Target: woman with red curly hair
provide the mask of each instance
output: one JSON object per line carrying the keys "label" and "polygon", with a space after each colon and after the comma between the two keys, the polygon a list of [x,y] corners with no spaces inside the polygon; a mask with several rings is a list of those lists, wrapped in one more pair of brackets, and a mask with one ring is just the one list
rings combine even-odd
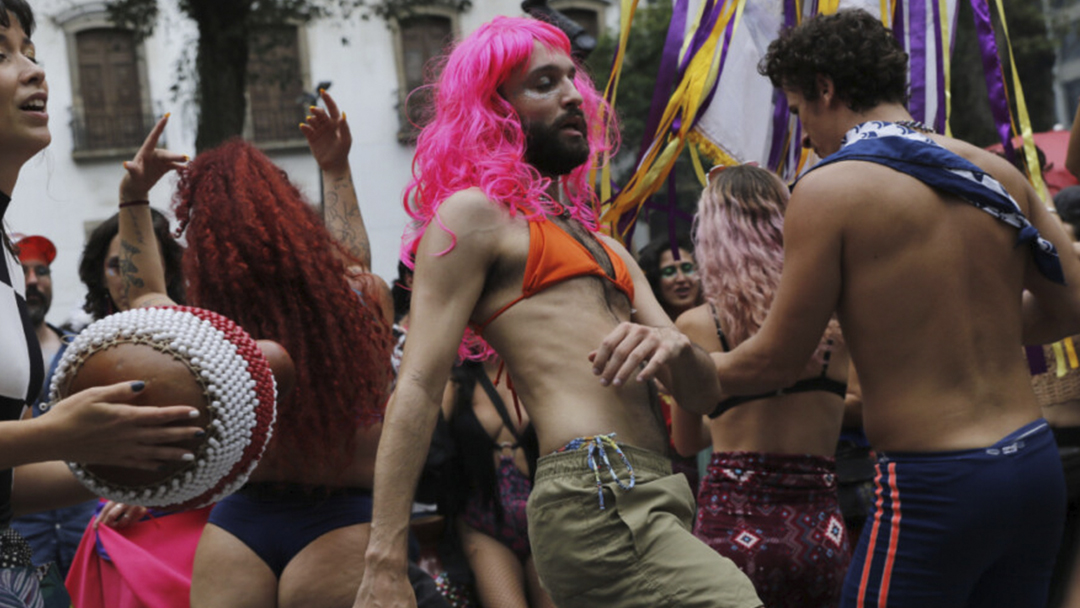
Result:
{"label": "woman with red curly hair", "polygon": [[326,207],[326,226],[281,169],[249,143],[236,139],[199,156],[185,167],[177,155],[153,147],[167,117],[159,123],[136,158],[125,165],[128,171],[121,186],[121,234],[123,249],[145,251],[122,260],[129,306],[166,305],[156,247],[141,247],[135,239],[152,235],[145,199],[149,188],[172,168],[180,171],[174,207],[189,244],[183,261],[190,303],[228,316],[255,338],[280,342],[296,364],[295,390],[280,396],[274,436],[263,458],[242,490],[218,503],[200,540],[193,571],[191,603],[200,607],[279,606],[350,606],[362,576],[369,526],[374,466],[386,389],[390,381],[390,314],[385,284],[369,272],[370,254],[348,163],[351,136],[345,118],[324,92],[327,110],[314,109],[302,129],[323,172]]}

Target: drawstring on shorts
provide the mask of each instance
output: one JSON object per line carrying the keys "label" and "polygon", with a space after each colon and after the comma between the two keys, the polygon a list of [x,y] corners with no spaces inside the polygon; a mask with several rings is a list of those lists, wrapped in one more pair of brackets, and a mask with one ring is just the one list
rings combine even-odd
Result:
{"label": "drawstring on shorts", "polygon": [[[605,510],[603,494],[603,483],[597,456],[603,461],[612,480],[623,490],[629,490],[634,487],[636,479],[633,468],[622,449],[614,439],[616,433],[581,437],[572,440],[555,453],[560,453],[584,449],[588,449],[587,462],[595,477],[599,501],[600,509]],[[605,445],[619,455],[629,474],[629,482],[624,484],[619,478],[609,458]]]}

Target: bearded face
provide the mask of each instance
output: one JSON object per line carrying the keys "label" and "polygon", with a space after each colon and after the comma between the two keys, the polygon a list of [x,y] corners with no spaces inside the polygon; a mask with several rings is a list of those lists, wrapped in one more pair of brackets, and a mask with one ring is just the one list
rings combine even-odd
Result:
{"label": "bearded face", "polygon": [[587,137],[587,128],[583,112],[577,106],[568,110],[555,122],[548,124],[531,121],[524,121],[523,128],[526,138],[525,160],[532,165],[543,175],[550,177],[558,177],[568,174],[589,160],[590,147]]}

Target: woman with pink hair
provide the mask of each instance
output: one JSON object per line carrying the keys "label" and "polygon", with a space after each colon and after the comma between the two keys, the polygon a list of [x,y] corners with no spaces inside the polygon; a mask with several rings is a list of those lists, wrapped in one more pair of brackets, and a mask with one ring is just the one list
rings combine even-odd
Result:
{"label": "woman with pink hair", "polygon": [[[836,321],[831,322],[800,381],[775,393],[725,398],[707,419],[676,407],[673,413],[673,439],[679,454],[690,455],[710,446],[715,450],[700,487],[694,533],[721,554],[733,560],[752,580],[761,599],[771,608],[837,606],[851,552],[838,502],[833,454],[841,428],[849,358]],[[695,223],[696,254],[706,303],[679,316],[677,327],[709,352],[728,351],[758,332],[774,299],[783,264],[783,216],[789,195],[787,187],[772,172],[744,164],[714,173],[701,197]]]}

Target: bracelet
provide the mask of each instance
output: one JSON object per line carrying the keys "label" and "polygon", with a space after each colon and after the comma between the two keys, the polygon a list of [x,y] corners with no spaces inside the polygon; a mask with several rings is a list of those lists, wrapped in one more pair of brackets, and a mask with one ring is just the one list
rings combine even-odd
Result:
{"label": "bracelet", "polygon": [[131,201],[122,202],[119,204],[119,208],[123,208],[133,206],[149,205],[149,200],[133,200]]}

